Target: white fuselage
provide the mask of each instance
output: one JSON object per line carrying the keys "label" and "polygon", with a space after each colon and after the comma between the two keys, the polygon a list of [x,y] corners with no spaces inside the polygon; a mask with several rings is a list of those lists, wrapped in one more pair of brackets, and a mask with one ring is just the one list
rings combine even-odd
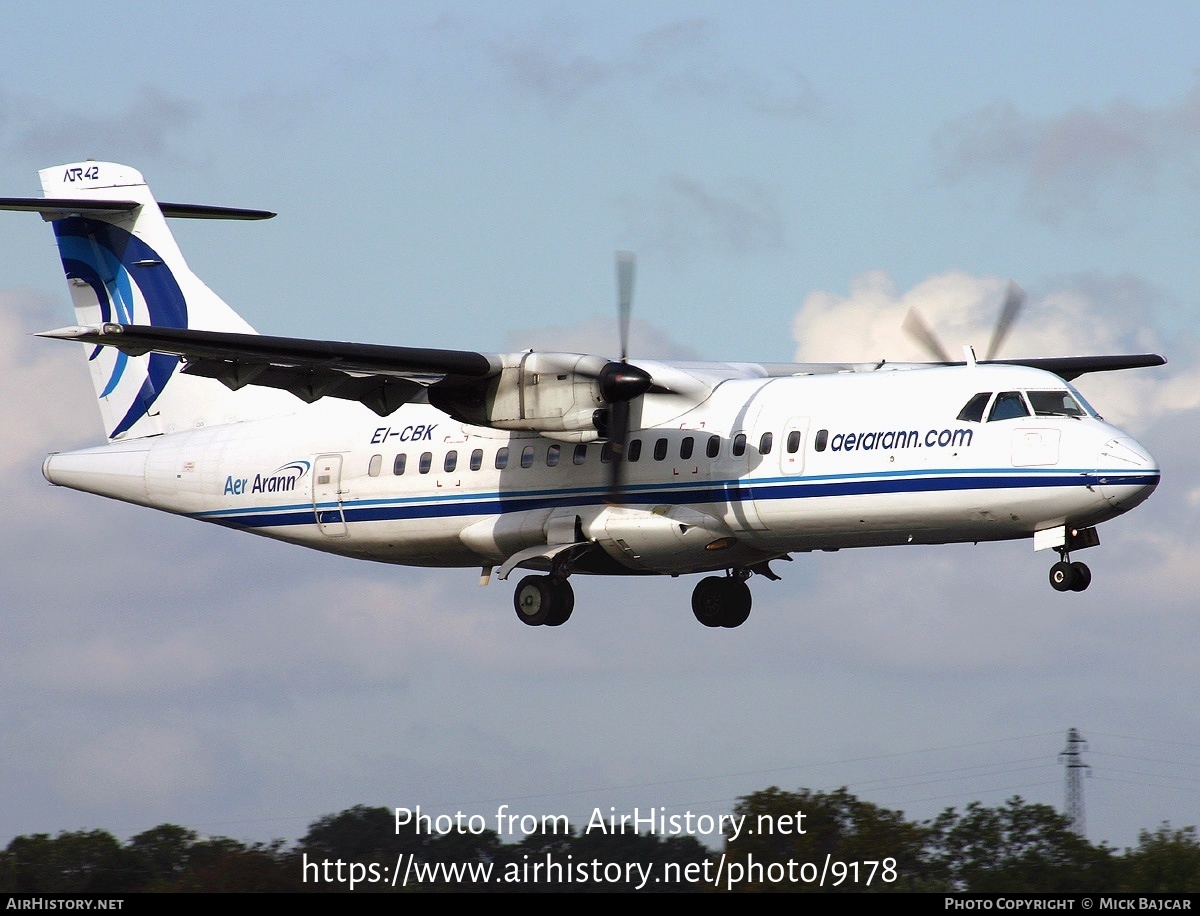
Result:
{"label": "white fuselage", "polygon": [[608,505],[609,473],[600,442],[585,445],[464,425],[425,404],[408,404],[383,420],[358,404],[326,399],[279,417],[209,426],[50,456],[43,467],[48,481],[336,553],[400,564],[428,566],[493,566],[539,546],[588,541],[604,550],[578,572],[683,573],[745,566],[794,551],[1020,538],[1054,526],[1093,526],[1140,504],[1159,482],[1158,464],[1134,439],[1090,413],[972,420],[957,419],[970,399],[982,393],[1063,391],[1068,387],[1056,376],[1027,367],[969,366],[724,381],[706,400],[667,420],[672,394],[647,394],[642,416],[653,422],[631,434],[621,506]]}

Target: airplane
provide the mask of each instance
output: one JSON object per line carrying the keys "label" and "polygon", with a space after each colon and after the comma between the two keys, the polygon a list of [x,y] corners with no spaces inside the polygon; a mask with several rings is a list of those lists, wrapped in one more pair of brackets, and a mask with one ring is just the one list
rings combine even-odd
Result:
{"label": "airplane", "polygon": [[704,576],[692,592],[692,613],[704,626],[734,628],[747,621],[752,604],[749,577],[780,578],[770,564],[795,554],[848,548],[1032,539],[1034,551],[1054,550],[1050,584],[1060,593],[1088,589],[1092,572],[1072,554],[1100,543],[1096,526],[1140,505],[1160,482],[1160,466],[1135,438],[1104,421],[1070,382],[1084,373],[1163,365],[1158,354],[999,359],[994,355],[1024,300],[1014,284],[984,360],[969,347],[954,361],[915,312],[905,324],[934,357],[926,362],[816,363],[674,362],[629,358],[628,339],[635,266],[632,254],[617,253],[619,357],[553,352],[483,353],[261,336],[187,268],[167,218],[266,219],[268,211],[156,202],[141,174],[129,166],[90,160],[40,170],[42,198],[0,198],[0,209],[35,212],[52,224],[78,323],[39,336],[84,343],[107,438],[104,445],[48,455],[41,469],[48,482],[344,556],[402,565],[481,568],[480,584],[526,570],[514,593],[515,614],[528,626],[561,626],[573,611],[572,574]]}

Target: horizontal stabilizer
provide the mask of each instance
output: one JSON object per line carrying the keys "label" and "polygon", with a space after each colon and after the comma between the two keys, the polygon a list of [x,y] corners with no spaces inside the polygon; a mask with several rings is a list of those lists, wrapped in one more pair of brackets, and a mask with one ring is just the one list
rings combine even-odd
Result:
{"label": "horizontal stabilizer", "polygon": [[[60,219],[74,215],[89,215],[98,216],[131,211],[142,205],[138,202],[129,200],[101,200],[93,198],[0,198],[0,210],[35,212],[42,214],[48,220]],[[160,202],[158,206],[165,217],[216,219],[257,220],[273,218],[276,214],[270,211],[191,204],[184,204]]]}

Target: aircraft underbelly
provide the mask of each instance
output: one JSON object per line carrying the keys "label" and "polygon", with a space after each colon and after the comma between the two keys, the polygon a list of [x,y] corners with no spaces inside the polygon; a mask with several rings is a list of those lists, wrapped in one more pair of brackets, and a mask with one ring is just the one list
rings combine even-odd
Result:
{"label": "aircraft underbelly", "polygon": [[650,507],[605,507],[582,527],[584,535],[597,544],[612,558],[635,569],[661,572],[689,570],[715,562],[720,566],[721,560],[715,556],[732,545],[732,532],[721,519],[692,507],[666,504]]}

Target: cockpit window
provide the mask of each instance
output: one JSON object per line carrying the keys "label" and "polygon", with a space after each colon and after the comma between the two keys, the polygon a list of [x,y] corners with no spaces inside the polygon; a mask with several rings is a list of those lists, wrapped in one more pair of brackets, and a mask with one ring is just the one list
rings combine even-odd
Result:
{"label": "cockpit window", "polygon": [[1068,384],[1067,387],[1074,400],[1080,405],[1087,414],[1098,419],[1103,419],[1099,413],[1095,409],[1074,386]]}
{"label": "cockpit window", "polygon": [[1068,391],[1061,390],[1053,391],[1027,391],[1028,396],[1036,416],[1056,416],[1079,417],[1085,416],[1085,412]]}
{"label": "cockpit window", "polygon": [[1016,391],[1001,392],[997,397],[988,417],[989,422],[1024,417],[1029,416],[1029,411],[1020,392]]}
{"label": "cockpit window", "polygon": [[972,397],[958,414],[956,419],[962,421],[981,422],[988,402],[991,397],[992,392],[983,392],[977,394]]}

